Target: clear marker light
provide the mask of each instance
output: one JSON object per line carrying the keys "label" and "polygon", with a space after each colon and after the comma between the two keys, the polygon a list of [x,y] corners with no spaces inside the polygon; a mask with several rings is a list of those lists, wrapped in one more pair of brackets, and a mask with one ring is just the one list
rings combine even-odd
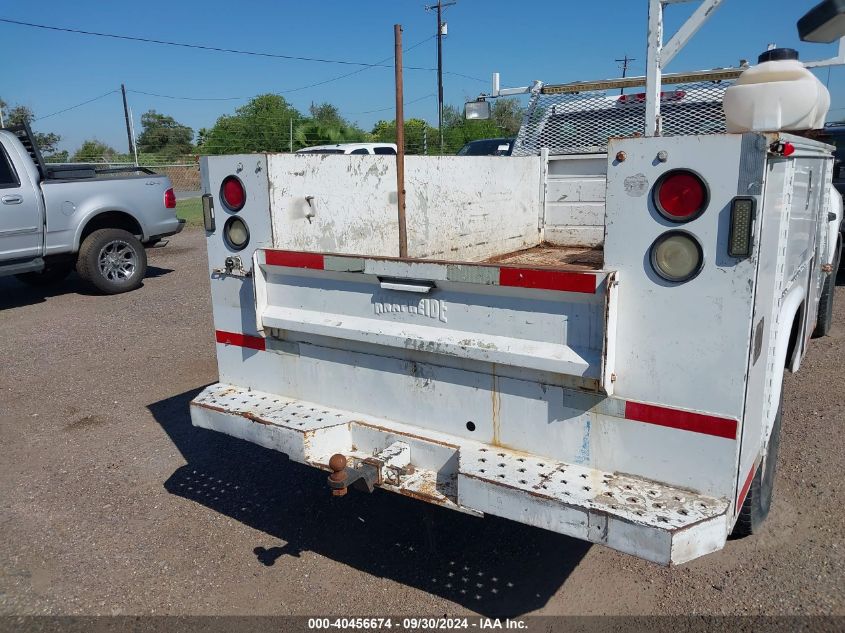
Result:
{"label": "clear marker light", "polygon": [[235,216],[228,219],[225,226],[225,237],[228,244],[233,250],[241,250],[246,247],[249,241],[249,231],[244,221],[239,217]]}
{"label": "clear marker light", "polygon": [[694,237],[684,232],[677,231],[663,234],[654,243],[651,248],[651,262],[656,273],[666,280],[674,282],[683,282],[695,277],[701,269],[703,262],[703,253],[701,247]]}

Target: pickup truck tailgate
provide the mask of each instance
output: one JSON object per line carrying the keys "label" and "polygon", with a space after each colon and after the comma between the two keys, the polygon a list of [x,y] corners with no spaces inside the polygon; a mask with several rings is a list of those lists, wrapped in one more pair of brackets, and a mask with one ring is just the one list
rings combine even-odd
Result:
{"label": "pickup truck tailgate", "polygon": [[576,377],[609,393],[615,308],[615,273],[570,271],[549,268],[363,257],[262,249],[255,253],[255,278],[257,329],[269,338],[325,337],[341,348],[345,341],[367,346],[369,353],[404,358],[418,351],[473,363],[475,371],[482,371],[485,363]]}

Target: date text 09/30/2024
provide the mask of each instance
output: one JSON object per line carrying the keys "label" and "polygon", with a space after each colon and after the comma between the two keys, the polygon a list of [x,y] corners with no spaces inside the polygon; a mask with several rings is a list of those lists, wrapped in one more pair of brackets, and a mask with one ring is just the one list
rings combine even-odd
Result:
{"label": "date text 09/30/2024", "polygon": [[455,618],[441,617],[405,617],[400,619],[373,617],[354,617],[352,618],[309,618],[307,626],[308,630],[351,629],[368,630],[396,629],[403,630],[422,630],[475,629],[482,630],[505,629],[519,630],[528,628],[523,620],[517,620],[493,618],[473,618],[459,617]]}

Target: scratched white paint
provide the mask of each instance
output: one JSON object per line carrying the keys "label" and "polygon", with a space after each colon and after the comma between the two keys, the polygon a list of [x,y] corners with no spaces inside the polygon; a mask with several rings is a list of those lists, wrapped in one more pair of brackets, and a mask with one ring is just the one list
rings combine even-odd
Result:
{"label": "scratched white paint", "polygon": [[[406,209],[409,255],[417,258],[477,260],[535,245],[540,241],[538,226],[540,179],[539,157],[504,159],[497,157],[426,157],[408,156],[406,160]],[[275,248],[398,257],[398,231],[395,158],[388,156],[357,156],[270,154],[268,158],[270,200]]]}
{"label": "scratched white paint", "polygon": [[[607,232],[604,257],[608,268],[621,270],[619,293],[620,316],[617,326],[615,393],[621,397],[661,403],[674,407],[702,411],[740,419],[743,413],[756,263],[752,258],[737,260],[727,256],[731,201],[737,194],[737,181],[744,160],[741,135],[712,135],[708,136],[629,139],[615,139],[610,142],[607,195]],[[710,189],[710,202],[701,217],[681,225],[664,220],[655,209],[651,195],[653,184],[663,172],[682,167],[699,173]],[[699,276],[685,283],[668,283],[655,274],[648,257],[653,241],[671,229],[682,229],[695,236],[703,248],[705,264]],[[645,195],[639,195],[639,186],[631,188],[632,179],[648,183]],[[669,161],[665,164],[654,159],[659,151],[668,151]],[[612,160],[619,150],[628,154],[624,163]],[[692,142],[696,151],[688,150]]]}
{"label": "scratched white paint", "polygon": [[[267,352],[217,345],[221,382],[205,391],[217,408],[192,406],[193,423],[241,437],[320,467],[338,450],[358,459],[399,441],[407,443],[417,476],[389,489],[422,497],[455,509],[491,513],[604,544],[659,562],[682,562],[721,547],[733,521],[733,497],[764,445],[779,392],[779,351],[789,328],[784,311],[794,292],[804,292],[816,244],[825,249],[819,183],[830,184],[816,144],[791,137],[800,151],[792,162],[765,156],[766,138],[761,148],[769,180],[747,181],[749,149],[740,135],[613,140],[610,150],[625,149],[628,161],[603,164],[608,174],[606,201],[602,196],[602,157],[554,161],[544,170],[536,158],[408,158],[408,212],[411,255],[444,259],[480,259],[549,238],[575,240],[606,233],[605,268],[619,275],[615,335],[607,338],[603,298],[477,284],[471,291],[454,282],[443,282],[436,295],[419,296],[376,285],[376,276],[397,271],[374,263],[356,280],[344,273],[305,271],[287,276],[258,267],[253,278],[219,273],[224,259],[234,254],[215,232],[208,240],[215,328],[266,336]],[[395,183],[391,157],[270,156],[204,158],[204,187],[215,194],[221,178],[235,169],[247,186],[247,204],[240,213],[252,230],[251,246],[240,253],[249,268],[256,246],[396,256]],[[664,529],[654,507],[640,515],[626,502],[621,509],[593,508],[594,498],[565,501],[574,491],[563,487],[545,499],[525,489],[519,468],[507,460],[505,481],[467,472],[465,457],[486,444],[510,459],[528,458],[585,476],[590,487],[607,484],[616,472],[629,473],[635,490],[663,495],[676,488],[696,490],[713,515],[682,514],[683,530]],[[676,227],[655,213],[649,192],[659,174],[672,167],[694,168],[709,183],[711,199],[706,214],[682,227],[702,242],[706,264],[700,276],[688,284],[664,284],[651,273],[646,253],[656,237]],[[740,418],[742,442],[624,419],[624,398]],[[730,201],[736,196],[765,193],[763,233],[755,229],[755,258],[737,261],[725,257]],[[764,316],[761,358],[749,368],[752,327]],[[431,264],[410,264],[401,277],[432,272]],[[614,398],[594,393],[613,373]],[[816,310],[812,294],[805,327],[812,328]],[[669,150],[669,164],[655,162],[658,150]],[[232,214],[218,208],[218,227]]]}

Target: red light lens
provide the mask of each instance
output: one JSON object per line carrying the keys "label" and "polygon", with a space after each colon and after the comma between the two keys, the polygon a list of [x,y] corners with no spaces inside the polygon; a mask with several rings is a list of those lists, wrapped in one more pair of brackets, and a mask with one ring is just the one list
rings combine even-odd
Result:
{"label": "red light lens", "polygon": [[240,180],[234,176],[229,176],[223,180],[221,187],[221,196],[222,200],[229,210],[234,211],[239,211],[245,204],[246,195],[244,187]]}
{"label": "red light lens", "polygon": [[787,157],[790,156],[795,153],[795,146],[791,143],[790,142],[786,142],[783,146],[783,156]]}
{"label": "red light lens", "polygon": [[708,196],[705,184],[697,175],[687,171],[674,171],[667,174],[657,183],[655,201],[658,209],[664,217],[673,221],[679,222],[692,220],[701,213],[706,205]]}
{"label": "red light lens", "polygon": [[164,194],[164,204],[165,208],[172,209],[176,207],[176,197],[173,189],[171,188],[166,190]]}

